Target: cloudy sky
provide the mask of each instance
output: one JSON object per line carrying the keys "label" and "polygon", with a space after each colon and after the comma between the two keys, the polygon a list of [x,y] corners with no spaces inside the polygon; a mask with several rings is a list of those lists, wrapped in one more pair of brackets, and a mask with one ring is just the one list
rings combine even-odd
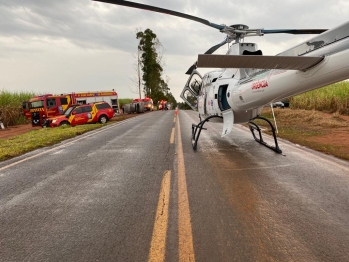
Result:
{"label": "cloudy sky", "polygon": [[[181,101],[179,95],[188,77],[184,74],[200,53],[221,42],[226,36],[217,30],[196,22],[168,15],[87,0],[0,0],[0,90],[15,91],[31,91],[37,93],[58,93],[107,90],[115,89],[121,98],[137,98],[136,85],[130,80],[135,77],[134,67],[138,41],[135,37],[136,29],[143,30],[150,28],[158,37],[164,48],[164,77],[169,77],[169,86],[177,101]],[[295,28],[299,29],[312,28],[332,28],[349,21],[349,0],[334,0],[330,1],[318,0],[237,0],[232,1],[182,0],[165,1],[161,0],[137,0],[137,2],[164,8],[203,18],[217,24],[245,24],[252,28],[276,29]],[[313,36],[298,36],[282,34],[245,38],[245,42],[255,42],[265,55],[275,55]],[[226,45],[214,53],[223,54],[228,50]],[[201,74],[208,71],[200,69]]]}

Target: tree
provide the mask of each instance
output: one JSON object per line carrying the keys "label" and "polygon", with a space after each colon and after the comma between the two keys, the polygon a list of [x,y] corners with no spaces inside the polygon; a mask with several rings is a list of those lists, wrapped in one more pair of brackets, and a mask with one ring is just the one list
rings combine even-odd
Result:
{"label": "tree", "polygon": [[159,58],[158,56],[157,49],[161,44],[156,35],[151,29],[147,29],[143,32],[141,31],[137,32],[136,37],[139,41],[138,49],[141,51],[141,66],[143,73],[142,77],[144,89],[145,96],[151,97],[156,103],[163,95],[163,89],[166,88],[163,80],[161,76],[163,70],[159,62]]}
{"label": "tree", "polygon": [[[146,29],[144,32],[137,30],[136,37],[139,41],[138,50],[141,54],[137,57],[141,58],[137,64],[141,66],[142,74],[143,85],[143,89],[145,96],[153,98],[154,104],[156,104],[161,100],[165,100],[170,102],[175,105],[178,104],[174,98],[171,93],[168,84],[170,79],[166,76],[165,81],[162,76],[163,70],[162,66],[165,62],[162,60],[163,54],[163,47],[161,43],[154,32],[150,29]],[[140,70],[138,70],[138,79],[140,79]]]}
{"label": "tree", "polygon": [[135,73],[136,71],[136,76],[130,77],[130,80],[134,83],[138,90],[130,89],[132,93],[138,94],[140,99],[142,98],[142,92],[141,88],[142,84],[141,82],[142,76],[141,68],[140,51],[138,47],[138,51],[137,55],[134,55],[137,61],[136,61],[133,66],[134,68]]}

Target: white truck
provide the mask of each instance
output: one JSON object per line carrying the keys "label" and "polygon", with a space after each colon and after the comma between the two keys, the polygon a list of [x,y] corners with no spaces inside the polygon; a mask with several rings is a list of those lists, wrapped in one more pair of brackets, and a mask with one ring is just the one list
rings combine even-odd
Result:
{"label": "white truck", "polygon": [[115,113],[119,113],[119,105],[118,96],[116,92],[114,91],[101,91],[99,92],[79,92],[73,93],[71,94],[76,102],[76,103],[81,104],[85,104],[104,101],[110,104],[112,107]]}

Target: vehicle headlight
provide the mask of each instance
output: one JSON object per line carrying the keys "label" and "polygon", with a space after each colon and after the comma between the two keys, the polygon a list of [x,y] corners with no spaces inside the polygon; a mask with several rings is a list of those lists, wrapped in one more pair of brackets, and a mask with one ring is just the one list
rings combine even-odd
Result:
{"label": "vehicle headlight", "polygon": [[57,121],[57,119],[52,119],[52,123],[56,123]]}

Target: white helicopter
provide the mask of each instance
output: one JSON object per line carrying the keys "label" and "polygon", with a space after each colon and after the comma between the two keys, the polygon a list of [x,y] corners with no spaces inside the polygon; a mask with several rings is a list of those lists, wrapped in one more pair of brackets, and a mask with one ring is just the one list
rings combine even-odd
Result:
{"label": "white helicopter", "polygon": [[[247,26],[240,24],[229,26],[216,24],[201,18],[170,10],[143,4],[120,0],[93,0],[108,3],[147,10],[180,17],[195,21],[214,28],[227,35],[224,41],[212,47],[203,54],[198,54],[198,60],[189,69],[186,73],[190,76],[181,94],[181,98],[193,109],[199,111],[200,123],[192,125],[192,144],[194,151],[197,147],[197,143],[204,124],[214,118],[223,119],[223,126],[222,137],[230,133],[234,124],[249,123],[249,127],[255,140],[278,153],[282,153],[279,147],[273,124],[267,119],[260,116],[264,106],[283,99],[334,83],[344,80],[349,78],[349,22],[330,30],[324,29],[279,29],[275,30],[251,29]],[[244,38],[250,36],[260,36],[277,33],[300,34],[320,34],[275,56],[264,56],[255,43],[249,43],[243,42]],[[263,140],[260,127],[253,120],[260,119],[265,121],[270,125],[273,135],[275,145],[269,145]],[[212,53],[222,46],[228,43],[232,43],[226,55],[213,55]],[[196,69],[197,67],[208,68],[221,68],[221,69],[207,73],[202,77]],[[258,131],[258,138],[253,132]]]}

